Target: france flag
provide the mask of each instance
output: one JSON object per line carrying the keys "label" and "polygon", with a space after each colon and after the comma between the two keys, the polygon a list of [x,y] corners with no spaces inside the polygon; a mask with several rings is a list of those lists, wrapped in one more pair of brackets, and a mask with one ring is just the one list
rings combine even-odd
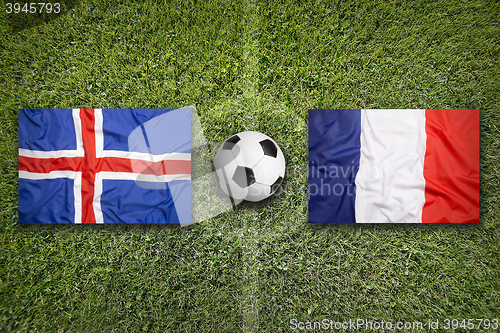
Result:
{"label": "france flag", "polygon": [[309,110],[309,223],[479,223],[479,110],[343,110]]}

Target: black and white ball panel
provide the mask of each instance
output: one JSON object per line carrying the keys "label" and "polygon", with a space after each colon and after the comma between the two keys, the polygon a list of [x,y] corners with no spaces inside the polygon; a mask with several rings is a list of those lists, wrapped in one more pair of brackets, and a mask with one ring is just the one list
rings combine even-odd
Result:
{"label": "black and white ball panel", "polygon": [[271,193],[273,193],[278,189],[281,184],[283,180],[283,177],[280,176],[271,186],[270,189]]}
{"label": "black and white ball panel", "polygon": [[237,142],[241,140],[241,139],[238,135],[234,135],[225,141],[222,147],[225,150],[231,150]]}
{"label": "black and white ball panel", "polygon": [[238,167],[237,163],[234,160],[229,163],[223,166],[222,168],[216,169],[216,173],[219,180],[219,185],[223,191],[234,199],[239,200],[244,200],[248,193],[248,187],[243,187],[236,183],[233,178],[235,172]]}
{"label": "black and white ball panel", "polygon": [[277,157],[277,154],[278,150],[277,146],[274,142],[269,139],[265,139],[265,140],[259,142],[263,150],[265,155],[268,156],[275,158]]}
{"label": "black and white ball panel", "polygon": [[245,200],[254,202],[263,200],[264,199],[268,197],[271,193],[271,187],[267,185],[265,185],[258,183],[254,183],[248,187],[248,192],[245,198]]}
{"label": "black and white ball panel", "polygon": [[[233,154],[238,165],[252,168],[261,160],[263,156],[265,156],[261,146],[257,141],[243,139],[237,143],[233,149]],[[238,153],[235,152],[238,151]]]}
{"label": "black and white ball panel", "polygon": [[255,178],[253,170],[251,168],[240,166],[238,165],[232,177],[235,183],[242,187],[246,187],[254,183],[255,183]]}
{"label": "black and white ball panel", "polygon": [[232,162],[234,162],[234,156],[232,152],[232,150],[219,149],[218,153],[217,151],[217,156],[214,161],[214,166],[216,170],[221,169],[226,165]]}
{"label": "black and white ball panel", "polygon": [[271,185],[277,180],[279,176],[284,176],[284,168],[279,164],[281,163],[276,163],[276,158],[265,155],[253,169],[254,174],[255,176],[256,182],[266,185]]}

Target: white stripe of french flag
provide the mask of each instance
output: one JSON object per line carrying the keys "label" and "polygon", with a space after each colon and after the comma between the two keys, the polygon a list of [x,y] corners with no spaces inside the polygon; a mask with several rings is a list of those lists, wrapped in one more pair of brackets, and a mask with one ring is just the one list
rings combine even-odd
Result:
{"label": "white stripe of french flag", "polygon": [[479,110],[309,110],[309,221],[314,223],[479,223]]}

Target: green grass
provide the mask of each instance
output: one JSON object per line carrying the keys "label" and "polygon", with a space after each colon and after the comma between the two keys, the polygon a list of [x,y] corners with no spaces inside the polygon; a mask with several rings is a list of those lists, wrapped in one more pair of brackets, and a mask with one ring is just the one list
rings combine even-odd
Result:
{"label": "green grass", "polygon": [[[0,49],[0,230],[0,331],[69,332],[131,332],[234,331],[276,332],[289,330],[289,320],[356,319],[422,321],[450,318],[500,318],[500,25],[500,5],[494,1],[481,0],[474,3],[455,1],[311,1],[268,3],[261,1],[120,1],[92,0],[77,3],[69,1],[64,15],[27,22],[2,14]],[[195,104],[209,142],[219,142],[241,130],[259,130],[273,137],[283,149],[289,168],[281,194],[257,204],[243,203],[231,211],[194,226],[22,226],[17,224],[17,108],[56,108],[87,107],[117,108],[180,107]],[[477,108],[481,110],[481,225],[459,226],[371,225],[363,226],[312,226],[307,224],[307,109],[312,108]]]}

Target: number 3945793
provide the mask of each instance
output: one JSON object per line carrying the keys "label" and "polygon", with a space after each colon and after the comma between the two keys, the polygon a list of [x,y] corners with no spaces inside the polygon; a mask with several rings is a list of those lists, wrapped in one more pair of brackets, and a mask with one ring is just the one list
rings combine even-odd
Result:
{"label": "number 3945793", "polygon": [[53,13],[57,14],[61,12],[60,3],[23,3],[25,4],[19,3],[6,3],[6,13],[8,14],[31,13],[31,14],[40,13],[49,13],[47,14]]}

